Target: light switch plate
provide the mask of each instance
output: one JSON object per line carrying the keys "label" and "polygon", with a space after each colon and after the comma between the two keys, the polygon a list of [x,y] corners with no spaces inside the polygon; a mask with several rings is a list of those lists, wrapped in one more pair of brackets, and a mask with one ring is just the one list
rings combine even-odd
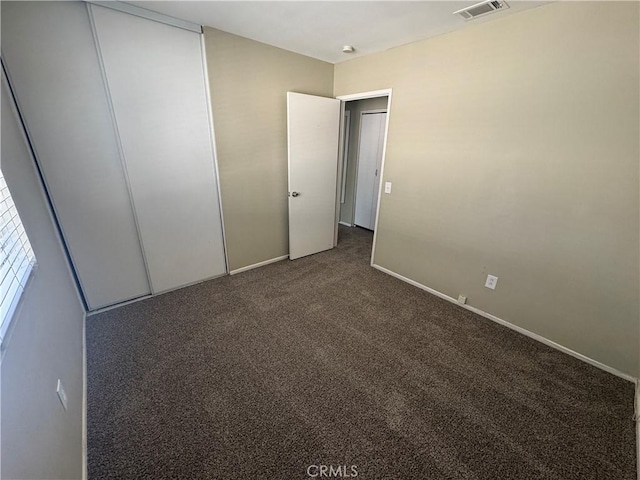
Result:
{"label": "light switch plate", "polygon": [[385,194],[389,194],[391,193],[392,183],[390,182],[385,182],[385,185],[384,190]]}

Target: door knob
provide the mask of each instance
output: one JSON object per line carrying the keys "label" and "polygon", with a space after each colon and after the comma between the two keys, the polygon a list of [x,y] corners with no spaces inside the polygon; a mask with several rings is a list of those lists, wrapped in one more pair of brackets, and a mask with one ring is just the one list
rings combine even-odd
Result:
{"label": "door knob", "polygon": [[296,197],[300,195],[300,193],[299,192],[295,192],[295,191],[291,193],[292,198],[293,197]]}

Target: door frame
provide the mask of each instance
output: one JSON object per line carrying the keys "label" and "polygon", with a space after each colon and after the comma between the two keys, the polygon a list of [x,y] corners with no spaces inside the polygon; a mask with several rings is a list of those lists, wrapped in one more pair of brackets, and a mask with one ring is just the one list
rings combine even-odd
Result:
{"label": "door frame", "polygon": [[[387,114],[387,109],[373,109],[371,110],[364,110],[360,112],[359,121],[358,141],[356,157],[355,175],[354,184],[353,207],[353,219],[352,226],[356,226],[355,219],[355,215],[357,204],[358,180],[359,174],[361,146],[362,142],[362,121],[364,115],[379,114]],[[382,169],[381,167],[378,178],[380,182],[382,178]],[[376,213],[377,211],[377,204],[376,206]],[[375,225],[374,227],[374,233],[375,231]]]}
{"label": "door frame", "polygon": [[[338,185],[342,186],[342,170],[344,139],[343,137],[344,127],[342,123],[344,119],[345,103],[350,101],[381,97],[388,97],[386,110],[387,114],[384,137],[382,161],[380,171],[380,181],[375,219],[373,243],[370,263],[373,267],[377,239],[379,218],[379,212],[383,191],[384,182],[383,182],[386,159],[388,139],[389,125],[391,113],[392,95],[392,88],[378,90],[351,94],[336,96],[335,98],[341,101],[339,150],[338,159],[338,172],[339,180]],[[334,246],[337,246],[341,188],[336,188],[336,216],[334,238]]]}

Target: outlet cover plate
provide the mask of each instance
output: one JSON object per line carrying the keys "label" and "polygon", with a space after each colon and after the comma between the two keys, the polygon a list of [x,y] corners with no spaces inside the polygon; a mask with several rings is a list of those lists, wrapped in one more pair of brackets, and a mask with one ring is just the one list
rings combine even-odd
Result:
{"label": "outlet cover plate", "polygon": [[485,283],[485,287],[490,289],[495,290],[497,284],[498,278],[497,276],[492,275],[488,275]]}

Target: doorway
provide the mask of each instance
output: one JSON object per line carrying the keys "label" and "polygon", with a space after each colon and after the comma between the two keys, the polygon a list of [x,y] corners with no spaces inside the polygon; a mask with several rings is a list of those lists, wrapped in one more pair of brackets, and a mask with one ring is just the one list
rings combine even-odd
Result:
{"label": "doorway", "polygon": [[[360,113],[368,111],[369,114],[386,112],[386,119],[377,125],[385,134],[378,137],[378,150],[382,154],[372,169],[379,182],[363,189],[370,191],[370,221],[364,226],[373,231],[372,260],[375,249],[376,229],[380,199],[380,183],[383,176],[390,102],[392,93],[390,89],[331,98],[291,92],[287,92],[287,109],[289,228],[289,258],[293,259],[330,249],[338,245],[339,223],[354,227],[355,200],[360,132]],[[351,205],[349,223],[339,217],[348,214]],[[358,129],[353,128],[353,119],[358,121]],[[348,103],[362,100],[372,100],[366,103]],[[358,116],[353,113],[352,108],[358,109]],[[349,135],[349,131],[359,133]],[[376,105],[384,108],[375,109]]]}
{"label": "doorway", "polygon": [[389,95],[383,95],[370,98],[363,98],[343,102],[345,112],[343,138],[343,158],[339,215],[339,224],[350,227],[359,227],[374,231],[375,229],[382,172],[382,165],[386,136]]}

